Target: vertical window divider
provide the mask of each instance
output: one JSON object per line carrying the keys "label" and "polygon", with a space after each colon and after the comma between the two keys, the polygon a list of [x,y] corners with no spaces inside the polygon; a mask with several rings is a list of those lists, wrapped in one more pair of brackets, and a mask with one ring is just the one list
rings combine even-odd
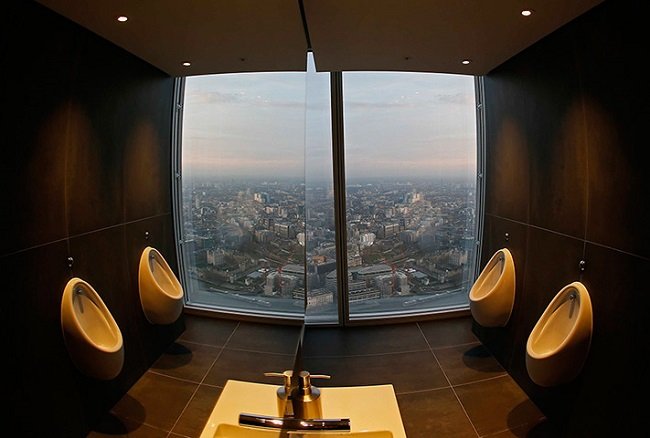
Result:
{"label": "vertical window divider", "polygon": [[[183,242],[184,244],[184,235],[182,215],[182,161],[183,109],[185,89],[185,77],[176,77],[174,81],[171,144],[171,160],[172,182],[171,192],[172,196],[172,214],[174,226],[174,230],[178,276],[181,283],[186,290],[188,287],[187,270],[185,266]],[[184,294],[184,299],[186,303],[188,299],[187,294]]]}
{"label": "vertical window divider", "polygon": [[484,81],[482,76],[475,76],[475,82],[476,110],[477,148],[476,205],[476,227],[475,236],[477,236],[476,244],[474,276],[473,281],[477,278],[481,270],[481,251],[483,247],[482,237],[483,237],[485,210],[485,177],[486,167],[485,163],[486,151],[486,134],[485,130],[486,124],[485,104],[484,95]]}
{"label": "vertical window divider", "polygon": [[331,72],[330,77],[331,101],[332,136],[333,178],[334,200],[334,216],[336,232],[336,259],[339,325],[349,325],[348,287],[347,280],[348,275],[347,258],[347,229],[346,206],[345,166],[344,147],[344,125],[343,102],[343,85],[342,72]]}

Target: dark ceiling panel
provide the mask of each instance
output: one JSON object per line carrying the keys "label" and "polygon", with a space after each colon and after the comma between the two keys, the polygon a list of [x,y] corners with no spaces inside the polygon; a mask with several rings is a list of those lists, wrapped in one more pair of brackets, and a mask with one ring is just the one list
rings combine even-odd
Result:
{"label": "dark ceiling panel", "polygon": [[[256,71],[305,71],[307,44],[298,0],[235,0],[217,1],[195,0],[92,0],[37,0],[42,4],[107,39],[173,76],[181,76],[214,73]],[[121,14],[129,17],[127,22],[116,21]],[[181,65],[187,60],[192,64],[189,68]]]}
{"label": "dark ceiling panel", "polygon": [[[522,17],[522,0],[481,1],[477,0],[286,0],[138,0],[36,0],[44,5],[102,36],[173,76],[252,71],[305,71],[309,39],[318,71],[393,70],[483,75],[545,36],[603,1],[599,0],[528,0],[525,6],[535,11],[530,17]],[[115,19],[121,14],[130,19],[122,24]],[[183,61],[191,61],[191,67],[182,67]],[[472,61],[466,65],[460,63],[464,58]]]}

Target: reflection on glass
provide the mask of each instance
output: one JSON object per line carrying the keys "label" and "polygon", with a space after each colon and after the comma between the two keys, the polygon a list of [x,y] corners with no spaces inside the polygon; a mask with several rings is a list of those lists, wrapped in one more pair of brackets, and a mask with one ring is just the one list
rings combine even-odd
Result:
{"label": "reflection on glass", "polygon": [[185,87],[182,148],[182,186],[183,254],[188,302],[189,306],[214,308],[231,312],[277,316],[302,319],[304,313],[305,277],[304,226],[305,72],[289,73],[248,73],[187,77]]}
{"label": "reflection on glass", "polygon": [[333,286],[328,278],[336,274],[336,263],[333,174],[332,165],[332,147],[329,73],[316,73],[311,55],[307,75],[307,98],[305,176],[305,197],[306,233],[305,237],[307,264],[307,296],[305,312],[305,320],[307,324],[338,323],[338,294],[335,276]]}
{"label": "reflection on glass", "polygon": [[355,72],[343,74],[347,224],[348,299],[351,319],[385,315],[422,313],[468,307],[468,290],[474,274],[476,243],[476,154],[477,150],[474,77],[420,73],[375,73]]}

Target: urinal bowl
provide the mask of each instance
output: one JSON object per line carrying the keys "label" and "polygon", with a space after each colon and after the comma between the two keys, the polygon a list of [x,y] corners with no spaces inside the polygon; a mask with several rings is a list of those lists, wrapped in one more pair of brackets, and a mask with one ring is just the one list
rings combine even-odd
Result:
{"label": "urinal bowl", "polygon": [[146,318],[151,324],[170,324],[177,320],[183,310],[183,288],[161,253],[153,247],[148,247],[142,252],[139,265],[139,291],[141,304]]}
{"label": "urinal bowl", "polygon": [[588,354],[590,347],[593,325],[592,305],[588,291],[582,283],[574,282],[562,288],[552,300],[534,327],[527,341],[526,348],[526,365],[528,373],[532,381],[541,386],[548,387],[567,383],[576,378],[581,371]]}
{"label": "urinal bowl", "polygon": [[109,380],[115,378],[121,371],[124,361],[124,350],[122,334],[116,322],[100,296],[90,284],[83,280],[75,277],[68,281],[64,291],[61,303],[61,325],[65,344],[71,359],[75,365],[81,372],[90,377],[102,380]]}
{"label": "urinal bowl", "polygon": [[504,327],[508,322],[513,309],[515,294],[515,269],[513,257],[507,247],[497,251],[490,259],[470,290],[469,297],[471,313],[476,322],[485,327]]}

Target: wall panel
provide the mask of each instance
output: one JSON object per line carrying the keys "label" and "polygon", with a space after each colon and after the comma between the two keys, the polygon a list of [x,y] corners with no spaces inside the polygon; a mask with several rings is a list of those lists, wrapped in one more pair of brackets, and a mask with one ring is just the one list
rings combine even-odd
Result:
{"label": "wall panel", "polygon": [[[3,339],[9,353],[7,362],[11,429],[19,436],[84,436],[183,330],[183,319],[163,328],[149,326],[139,305],[136,268],[132,264],[143,243],[142,228],[151,230],[151,241],[164,248],[165,254],[176,268],[171,221],[170,161],[173,78],[34,2],[11,0],[4,8],[9,19],[3,24],[1,42],[3,110],[0,126],[3,132],[3,209],[1,256],[3,271],[10,273],[5,303],[0,307]],[[95,286],[121,328],[125,347],[125,364],[121,374],[111,381],[97,381],[81,374],[68,357],[60,326],[60,301],[66,282],[75,275]],[[41,415],[38,422],[31,418],[36,411]]]}

